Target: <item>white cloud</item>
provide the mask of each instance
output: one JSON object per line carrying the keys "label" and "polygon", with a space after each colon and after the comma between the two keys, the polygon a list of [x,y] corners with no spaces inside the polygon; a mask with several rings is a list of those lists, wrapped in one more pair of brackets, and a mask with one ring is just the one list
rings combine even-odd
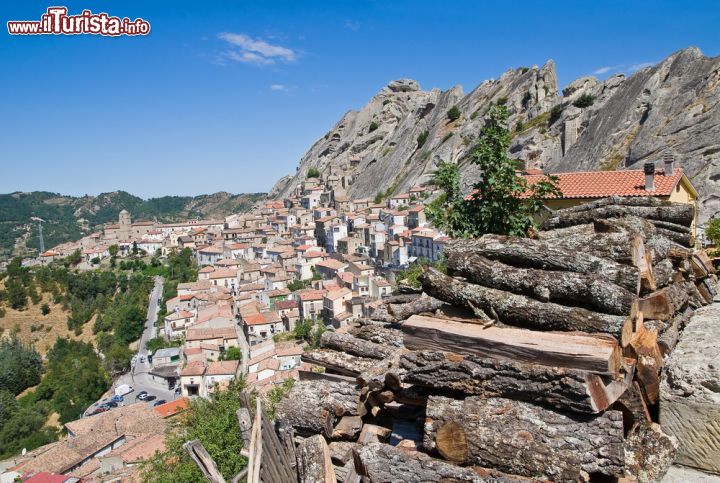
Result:
{"label": "white cloud", "polygon": [[279,91],[288,92],[290,89],[290,87],[286,85],[282,84],[272,84],[269,88],[273,91]]}
{"label": "white cloud", "polygon": [[298,56],[297,52],[289,48],[280,45],[272,44],[262,39],[255,39],[247,35],[224,32],[217,35],[219,38],[230,44],[234,48],[225,52],[225,56],[230,59],[239,62],[257,65],[269,65],[274,64],[278,61],[286,62],[294,62]]}
{"label": "white cloud", "polygon": [[654,62],[642,62],[644,63],[630,64],[621,64],[610,66],[604,66],[597,69],[592,73],[596,75],[601,75],[609,73],[626,72],[633,73],[644,68],[652,66],[656,63]]}
{"label": "white cloud", "polygon": [[344,28],[345,28],[352,31],[358,31],[360,28],[360,23],[355,21],[347,20],[346,20],[344,24]]}
{"label": "white cloud", "polygon": [[608,72],[616,70],[617,68],[622,66],[603,66],[594,71],[593,73],[597,75],[600,75],[608,73]]}

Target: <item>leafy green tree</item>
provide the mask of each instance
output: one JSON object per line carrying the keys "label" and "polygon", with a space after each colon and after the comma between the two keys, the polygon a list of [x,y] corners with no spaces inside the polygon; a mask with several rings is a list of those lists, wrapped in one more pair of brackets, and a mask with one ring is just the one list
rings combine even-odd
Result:
{"label": "leafy green tree", "polygon": [[466,219],[467,204],[462,196],[460,184],[460,177],[458,165],[454,163],[441,162],[429,183],[430,184],[437,187],[441,190],[441,194],[426,207],[425,212],[435,227],[450,234],[454,234],[463,229]]}
{"label": "leafy green tree", "polygon": [[42,315],[47,315],[51,312],[50,307],[47,303],[45,303],[41,305],[41,311]]}
{"label": "leafy green tree", "polygon": [[239,348],[235,347],[229,347],[221,356],[221,360],[240,360],[242,356]]}
{"label": "leafy green tree", "polygon": [[91,259],[91,264],[96,265],[100,264],[101,261],[99,257],[95,257]]}
{"label": "leafy green tree", "polygon": [[27,388],[37,385],[40,381],[42,370],[42,361],[40,356],[35,349],[22,343],[16,336],[9,339],[3,339],[0,343],[0,390],[6,390],[16,395],[20,393]]}
{"label": "leafy green tree", "polygon": [[48,404],[42,402],[31,407],[19,407],[4,424],[0,425],[0,460],[18,453],[24,448],[30,450],[51,442],[57,439],[57,434],[53,429],[44,427],[50,412]]}
{"label": "leafy green tree", "polygon": [[716,248],[715,253],[720,252],[720,218],[715,218],[710,221],[707,226],[705,230],[705,235],[708,240],[714,244]]}
{"label": "leafy green tree", "polygon": [[320,177],[320,173],[318,169],[316,168],[312,167],[308,170],[306,178],[318,178]]}
{"label": "leafy green tree", "polygon": [[440,217],[436,208],[430,210],[433,216],[440,220],[442,226],[452,237],[475,237],[490,233],[519,236],[526,236],[528,231],[534,224],[534,217],[543,209],[543,200],[547,197],[561,195],[557,185],[557,178],[550,176],[534,184],[530,185],[525,177],[518,176],[516,171],[521,167],[518,162],[509,158],[507,154],[510,142],[510,134],[507,126],[508,112],[506,105],[499,105],[491,108],[487,122],[481,131],[478,144],[472,155],[472,160],[481,169],[482,178],[474,184],[474,190],[469,199],[458,201],[457,189],[459,185],[456,173],[446,166],[444,172],[439,172],[436,182],[442,184],[446,195],[443,202],[449,213]]}
{"label": "leafy green tree", "polygon": [[27,307],[27,294],[25,288],[19,280],[11,276],[6,283],[6,296],[11,308],[18,310],[23,309]]}
{"label": "leafy green tree", "polygon": [[590,106],[594,103],[595,97],[590,94],[586,93],[578,97],[573,103],[574,106],[580,108],[586,108]]}
{"label": "leafy green tree", "polygon": [[150,339],[146,342],[145,347],[149,352],[153,353],[157,350],[173,346],[165,338],[159,337],[154,338]]}
{"label": "leafy green tree", "polygon": [[136,241],[133,241],[132,246],[132,253],[133,255],[137,255],[139,251],[139,249]]}
{"label": "leafy green tree", "polygon": [[81,250],[77,249],[70,255],[65,259],[66,265],[71,266],[75,266],[79,264],[82,260],[82,256],[80,251]]}
{"label": "leafy green tree", "polygon": [[117,244],[113,244],[108,247],[108,252],[111,257],[116,257],[118,253],[119,249],[119,248]]}
{"label": "leafy green tree", "polygon": [[5,423],[17,412],[18,408],[18,404],[13,393],[6,389],[0,389],[0,428],[4,427]]}
{"label": "leafy green tree", "polygon": [[143,480],[150,483],[194,483],[205,478],[182,446],[187,440],[198,439],[211,456],[218,464],[218,469],[228,482],[247,465],[247,460],[241,456],[242,442],[237,426],[236,412],[239,408],[239,394],[244,387],[244,381],[240,380],[232,382],[227,390],[214,392],[208,400],[199,398],[192,401],[189,409],[180,420],[176,431],[170,435],[166,441],[166,451],[155,456],[143,464]]}
{"label": "leafy green tree", "polygon": [[368,132],[370,133],[373,132],[379,128],[379,124],[377,122],[373,121],[369,126]]}
{"label": "leafy green tree", "polygon": [[452,108],[447,111],[447,116],[449,121],[454,121],[460,118],[461,114],[461,112],[457,106],[453,106]]}

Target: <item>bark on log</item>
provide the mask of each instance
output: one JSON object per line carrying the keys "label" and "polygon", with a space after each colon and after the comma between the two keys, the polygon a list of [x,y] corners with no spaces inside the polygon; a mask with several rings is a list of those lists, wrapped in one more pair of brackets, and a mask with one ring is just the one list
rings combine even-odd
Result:
{"label": "bark on log", "polygon": [[581,256],[551,247],[545,241],[494,235],[486,235],[478,239],[464,239],[452,241],[445,250],[446,256],[450,257],[454,253],[474,253],[514,266],[529,268],[566,271],[601,275],[610,281],[627,289],[633,293],[637,293],[639,286],[639,273],[637,268],[618,263],[614,261],[596,257],[592,255],[585,255]]}
{"label": "bark on log", "polygon": [[524,482],[529,481],[524,478],[503,477],[495,473],[488,472],[488,477],[483,477],[473,468],[463,468],[441,460],[435,459],[421,452],[394,447],[384,443],[371,443],[355,449],[356,458],[355,463],[356,471],[373,482],[412,483],[421,482],[444,481],[481,483],[479,482],[501,481],[505,483]]}
{"label": "bark on log", "polygon": [[349,333],[357,338],[378,344],[396,347],[402,347],[402,332],[398,330],[375,325],[366,325],[350,329]]}
{"label": "bark on log", "polygon": [[678,448],[677,440],[663,433],[659,424],[644,422],[631,430],[626,439],[624,452],[625,456],[626,476],[634,478],[641,482],[660,482],[663,478],[674,461]]}
{"label": "bark on log", "polygon": [[623,413],[625,431],[627,432],[638,424],[651,422],[651,417],[639,386],[638,382],[633,382],[630,386],[613,405],[613,409],[621,410]]}
{"label": "bark on log", "polygon": [[343,416],[334,428],[332,435],[333,438],[344,439],[355,439],[361,431],[363,424],[362,420],[360,416]]}
{"label": "bark on log", "polygon": [[323,381],[301,381],[295,383],[288,395],[277,404],[276,411],[277,417],[286,419],[298,435],[305,436],[316,434],[324,434],[331,438],[334,425],[339,418],[345,415],[357,415],[358,398],[359,394],[354,385],[346,383]]}
{"label": "bark on log", "polygon": [[646,240],[646,249],[653,251],[653,261],[659,261],[665,258],[669,258],[677,260],[689,258],[692,253],[689,249],[661,235],[656,235]]}
{"label": "bark on log", "polygon": [[637,266],[636,261],[638,249],[644,253],[644,247],[642,238],[640,234],[617,233],[591,233],[580,233],[573,236],[566,236],[555,238],[546,238],[541,235],[541,239],[549,246],[555,249],[560,249],[571,252],[579,252],[588,253],[601,258],[606,258],[624,264],[632,264]]}
{"label": "bark on log", "polygon": [[470,282],[493,288],[531,297],[544,302],[553,302],[565,305],[582,307],[609,314],[626,315],[635,297],[631,292],[624,288],[608,282],[605,278],[595,274],[585,274],[573,272],[544,270],[512,267],[497,261],[492,261],[475,253],[464,254],[452,253],[448,258],[448,268],[451,273],[467,278]]}
{"label": "bark on log", "polygon": [[306,439],[299,445],[297,454],[298,460],[298,474],[300,483],[336,483],[336,478],[327,443],[321,435],[316,435]]}
{"label": "bark on log", "polygon": [[663,357],[657,342],[657,331],[645,328],[644,323],[640,325],[639,329],[633,336],[628,347],[629,355],[637,360],[636,371],[636,377],[639,383],[646,401],[651,405],[657,404],[659,397],[660,374],[663,364]]}
{"label": "bark on log", "polygon": [[618,477],[623,474],[624,465],[622,413],[618,411],[607,411],[598,416],[568,415],[516,400],[500,398],[469,397],[461,401],[432,395],[428,400],[424,442],[425,448],[450,455],[453,460],[462,463],[489,466],[508,473],[534,477],[542,475],[555,481],[579,481],[582,473]]}
{"label": "bark on log", "polygon": [[483,328],[479,326],[422,316],[412,316],[402,327],[405,334],[405,346],[412,350],[431,350],[448,351],[460,354],[479,356],[576,369],[618,375],[622,363],[619,345],[614,337],[576,333],[539,332],[512,328],[501,328],[497,327]]}
{"label": "bark on log", "polygon": [[632,197],[610,196],[579,205],[563,209],[562,212],[567,213],[574,213],[592,210],[598,208],[611,205],[630,206],[664,206],[667,204],[654,197]]}
{"label": "bark on log", "polygon": [[673,282],[673,277],[675,270],[671,260],[665,258],[656,263],[653,267],[653,274],[657,288],[660,289],[669,285]]}
{"label": "bark on log", "polygon": [[694,247],[696,241],[694,236],[688,233],[680,233],[676,231],[660,227],[656,227],[657,235],[665,237],[680,245],[684,247],[690,248]]}
{"label": "bark on log", "polygon": [[603,376],[585,371],[517,362],[427,351],[410,353],[402,356],[401,365],[405,372],[403,382],[422,386],[438,391],[446,391],[467,395],[511,398],[569,411],[590,414],[605,410],[622,395],[632,382],[633,371],[630,365],[622,380],[617,380],[611,376]]}
{"label": "bark on log", "polygon": [[320,342],[321,347],[328,348],[348,353],[356,356],[374,359],[383,359],[390,356],[395,350],[386,346],[366,341],[353,336],[347,333],[342,333],[331,331],[327,331],[322,334]]}
{"label": "bark on log", "polygon": [[403,321],[413,315],[424,313],[432,313],[436,310],[442,308],[445,303],[432,297],[421,297],[411,302],[403,304],[389,304],[389,311],[393,316],[397,322]]}
{"label": "bark on log", "polygon": [[500,322],[510,325],[545,330],[597,332],[612,334],[618,334],[621,330],[624,318],[620,316],[603,314],[576,307],[568,307],[550,302],[540,302],[529,297],[465,282],[443,274],[433,268],[429,268],[420,277],[425,291],[435,297],[453,304],[473,309],[479,309],[488,314],[496,314]]}
{"label": "bark on log", "polygon": [[667,230],[673,231],[682,234],[689,235],[691,234],[691,230],[690,226],[686,226],[678,224],[665,221],[651,219],[650,222],[657,228],[661,228]]}
{"label": "bark on log", "polygon": [[542,224],[541,229],[550,229],[590,223],[597,219],[622,217],[627,216],[635,216],[652,220],[664,221],[690,227],[694,218],[694,205],[675,203],[675,204],[656,206],[636,206],[608,205],[586,210],[573,212],[565,210],[558,210]]}
{"label": "bark on log", "polygon": [[618,233],[639,234],[645,243],[656,234],[656,227],[647,219],[632,216],[628,216],[620,218],[614,218],[600,219],[593,221],[593,228],[596,233]]}
{"label": "bark on log", "polygon": [[318,365],[335,372],[343,375],[355,377],[364,371],[375,365],[376,359],[355,356],[347,353],[334,350],[324,349],[316,349],[303,353],[301,356],[302,361]]}

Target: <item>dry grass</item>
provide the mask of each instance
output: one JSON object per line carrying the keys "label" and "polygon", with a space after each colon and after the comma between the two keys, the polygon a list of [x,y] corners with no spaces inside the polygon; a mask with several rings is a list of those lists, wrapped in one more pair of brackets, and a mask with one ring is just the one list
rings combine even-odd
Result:
{"label": "dry grass", "polygon": [[[18,311],[5,306],[6,315],[0,319],[0,337],[10,337],[13,333],[17,333],[18,338],[25,343],[32,344],[41,355],[45,355],[48,350],[53,346],[57,337],[66,337],[87,342],[94,342],[94,335],[92,331],[93,320],[86,323],[80,336],[76,336],[74,332],[67,329],[67,313],[62,310],[62,306],[52,303],[52,297],[48,294],[43,294],[42,300],[39,304],[35,305],[28,299],[29,306],[26,310]],[[50,307],[50,314],[42,315],[40,308],[43,303],[47,303]],[[0,289],[4,288],[4,284],[0,283]],[[34,326],[35,330],[31,330]]]}

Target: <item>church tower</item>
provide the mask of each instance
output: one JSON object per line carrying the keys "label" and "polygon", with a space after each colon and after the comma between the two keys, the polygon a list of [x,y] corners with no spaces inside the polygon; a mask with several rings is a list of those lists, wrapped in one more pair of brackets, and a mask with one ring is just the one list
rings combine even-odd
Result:
{"label": "church tower", "polygon": [[118,225],[119,226],[118,233],[118,239],[123,240],[129,240],[131,232],[131,215],[127,210],[123,209],[119,214]]}

